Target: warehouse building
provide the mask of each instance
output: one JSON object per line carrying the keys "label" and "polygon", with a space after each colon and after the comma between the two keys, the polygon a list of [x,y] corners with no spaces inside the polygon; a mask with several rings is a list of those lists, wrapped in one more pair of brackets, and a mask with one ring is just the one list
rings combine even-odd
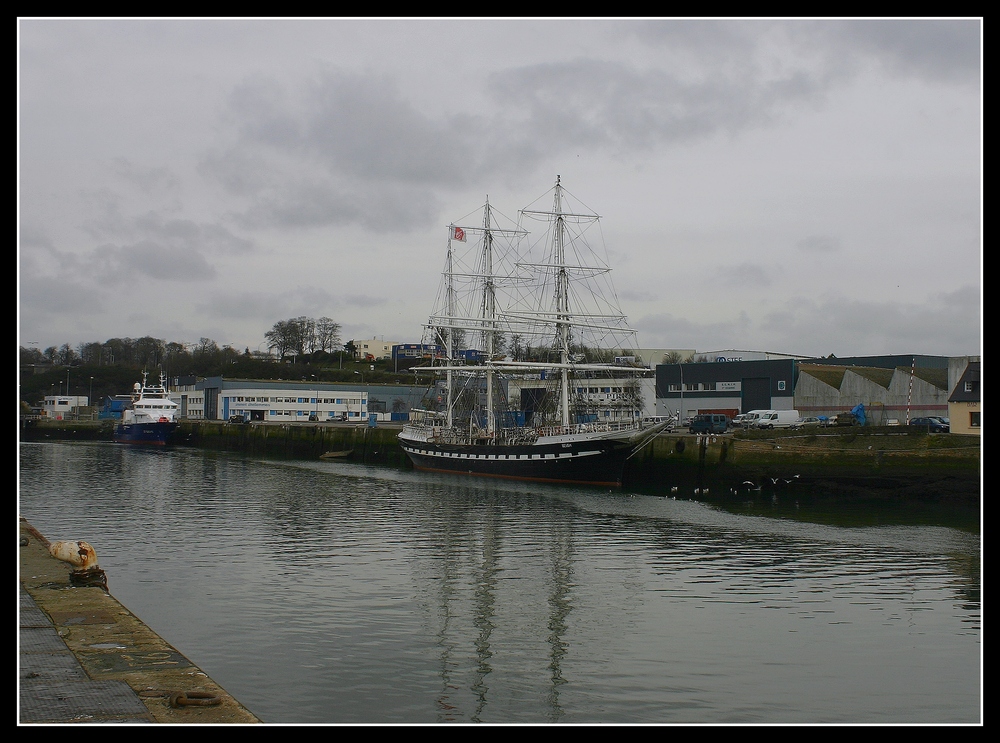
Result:
{"label": "warehouse building", "polygon": [[940,356],[898,355],[840,358],[806,358],[769,354],[763,359],[747,359],[748,354],[767,352],[714,352],[698,355],[710,360],[700,363],[661,364],[656,367],[656,415],[679,415],[681,419],[702,413],[723,413],[731,417],[754,409],[797,410],[801,416],[833,416],[850,410],[859,404],[864,405],[873,424],[905,423],[912,418],[933,415],[948,417],[951,369],[966,366],[963,361]]}

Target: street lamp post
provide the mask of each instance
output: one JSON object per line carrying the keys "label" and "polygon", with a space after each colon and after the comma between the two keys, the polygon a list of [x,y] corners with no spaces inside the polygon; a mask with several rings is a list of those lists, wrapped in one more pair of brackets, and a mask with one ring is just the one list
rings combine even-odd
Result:
{"label": "street lamp post", "polygon": [[316,375],[310,375],[312,381],[314,385],[317,385],[317,388],[314,392],[314,410],[313,417],[317,422],[319,419],[318,414],[319,398],[318,381]]}
{"label": "street lamp post", "polygon": [[91,418],[94,419],[96,412],[94,409],[92,396],[93,384],[93,375],[90,378],[90,389],[88,399],[88,404],[91,408]]}
{"label": "street lamp post", "polygon": [[682,362],[678,364],[680,377],[680,410],[678,416],[678,426],[683,426],[684,407],[683,398],[684,393],[683,370]]}

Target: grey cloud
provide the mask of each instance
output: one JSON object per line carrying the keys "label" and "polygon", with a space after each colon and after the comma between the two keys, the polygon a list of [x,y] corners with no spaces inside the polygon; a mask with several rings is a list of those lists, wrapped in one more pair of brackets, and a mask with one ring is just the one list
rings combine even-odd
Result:
{"label": "grey cloud", "polygon": [[732,132],[772,122],[788,103],[814,99],[825,92],[826,83],[797,70],[775,79],[760,81],[745,71],[726,73],[718,70],[698,81],[686,80],[676,74],[659,70],[639,70],[612,62],[581,59],[572,62],[541,64],[492,75],[490,89],[502,105],[519,110],[522,121],[518,129],[522,136],[539,136],[547,147],[562,149],[568,146],[595,145],[618,148],[649,148],[665,143],[704,137],[721,131]]}
{"label": "grey cloud", "polygon": [[[322,164],[327,173],[341,174],[356,181],[371,182],[387,178],[401,183],[447,185],[460,184],[470,164],[476,161],[473,151],[475,138],[484,128],[470,125],[467,117],[432,119],[419,113],[390,80],[380,76],[324,71],[297,89],[282,87],[278,82],[260,77],[243,82],[232,94],[225,119],[239,135],[229,150],[214,154],[206,163],[219,175],[244,172],[254,159],[246,151],[262,147],[282,157]],[[227,182],[243,186],[248,178],[230,178]]]}
{"label": "grey cloud", "polygon": [[104,245],[94,251],[93,264],[95,274],[111,281],[124,281],[142,277],[168,281],[203,282],[216,278],[217,272],[198,251],[190,247],[178,248],[168,248],[161,243],[146,240],[122,246]]}
{"label": "grey cloud", "polygon": [[858,71],[874,59],[882,63],[891,74],[936,80],[977,82],[980,73],[982,20],[976,18],[956,19],[894,19],[859,19],[719,20],[679,19],[620,24],[621,29],[642,43],[668,49],[681,55],[689,54],[716,67],[728,66],[734,63],[745,65],[767,60],[773,63],[780,57],[775,45],[790,43],[799,56],[798,64],[808,60],[838,74]]}
{"label": "grey cloud", "polygon": [[75,278],[72,271],[68,271],[64,276],[46,278],[32,274],[22,274],[19,283],[19,330],[21,338],[37,338],[45,345],[55,342],[52,329],[59,328],[59,344],[66,342],[75,343],[74,339],[92,338],[95,334],[86,324],[96,316],[108,311],[110,307],[106,290],[85,285]]}
{"label": "grey cloud", "polygon": [[70,278],[63,278],[59,280],[30,275],[21,277],[20,285],[22,318],[30,317],[35,324],[44,324],[44,318],[56,315],[63,317],[79,312],[91,312],[104,310],[104,298],[102,294],[83,284]]}
{"label": "grey cloud", "polygon": [[618,292],[619,299],[629,302],[643,302],[654,301],[660,299],[661,295],[657,293],[647,291],[629,290],[623,290]]}
{"label": "grey cloud", "polygon": [[261,337],[277,320],[303,316],[313,317],[336,316],[334,308],[344,303],[343,298],[321,288],[313,286],[298,286],[295,290],[278,292],[256,291],[252,293],[229,293],[212,295],[197,305],[197,310],[200,314],[216,318],[237,319],[243,320],[252,318],[261,320]]}
{"label": "grey cloud", "polygon": [[367,295],[362,295],[355,294],[343,296],[344,304],[351,306],[364,307],[370,307],[383,305],[387,303],[386,297],[374,297]]}
{"label": "grey cloud", "polygon": [[633,323],[633,327],[639,331],[640,345],[644,347],[685,348],[728,348],[739,347],[745,342],[752,323],[744,311],[731,320],[703,323],[666,313],[643,316]]}
{"label": "grey cloud", "polygon": [[747,58],[758,44],[759,34],[775,24],[771,21],[750,21],[699,19],[662,19],[638,22],[624,22],[621,26],[622,31],[648,44],[658,46],[666,45],[672,49],[695,49],[699,55],[711,55],[718,59],[719,55]]}
{"label": "grey cloud", "polygon": [[298,228],[305,228],[341,224],[360,224],[377,233],[404,232],[416,226],[425,227],[432,224],[439,208],[436,196],[426,189],[387,183],[380,186],[361,183],[349,188],[346,184],[330,182],[309,182],[294,179],[284,184],[285,188],[276,188],[253,199],[248,208],[234,217],[241,225],[252,228],[280,226]]}
{"label": "grey cloud", "polygon": [[211,149],[203,155],[197,166],[198,175],[217,183],[234,196],[254,196],[274,182],[274,165],[255,147],[231,147],[224,149]]}
{"label": "grey cloud", "polygon": [[841,244],[839,239],[826,236],[818,236],[814,235],[803,238],[796,242],[796,248],[801,251],[806,252],[812,252],[827,253],[836,252],[841,249]]}
{"label": "grey cloud", "polygon": [[[395,210],[413,203],[413,212],[426,214],[434,207],[428,189],[459,187],[489,174],[492,183],[513,172],[530,173],[545,159],[581,146],[609,149],[647,149],[669,142],[765,124],[777,117],[786,103],[814,98],[825,90],[825,83],[796,70],[756,85],[747,72],[717,73],[695,83],[660,70],[637,70],[617,63],[580,59],[572,62],[534,65],[491,75],[486,89],[498,107],[483,117],[457,116],[427,117],[414,108],[392,82],[373,76],[327,71],[297,91],[260,78],[243,83],[231,101],[228,117],[235,139],[207,155],[199,167],[235,194],[253,197],[241,219],[247,225],[283,224],[305,226],[334,223],[386,224],[371,205],[374,197]],[[399,226],[413,226],[412,216],[404,212]],[[382,180],[377,191],[366,186]]]}
{"label": "grey cloud", "polygon": [[633,323],[640,333],[640,343],[646,347],[740,348],[750,347],[804,355],[826,355],[832,352],[839,356],[893,353],[920,353],[958,355],[979,352],[982,327],[968,318],[981,316],[978,287],[966,286],[953,292],[930,297],[926,301],[905,303],[852,300],[828,296],[819,301],[805,297],[792,298],[781,307],[756,318],[744,310],[730,321],[698,322],[669,314],[647,315]]}
{"label": "grey cloud", "polygon": [[83,209],[91,216],[80,225],[81,229],[92,238],[100,240],[123,234],[127,220],[122,211],[122,200],[119,194],[110,188],[83,189],[79,194]]}
{"label": "grey cloud", "polygon": [[156,213],[148,213],[134,220],[135,230],[149,239],[160,241],[169,246],[171,253],[187,250],[205,250],[225,254],[246,254],[254,251],[254,244],[249,240],[239,237],[220,225],[209,223],[203,223],[182,219],[164,219]]}
{"label": "grey cloud", "polygon": [[975,19],[857,19],[813,24],[818,36],[826,36],[844,51],[853,48],[877,57],[894,73],[920,77],[932,80],[978,82],[981,70],[981,43],[982,21]]}
{"label": "grey cloud", "polygon": [[771,278],[763,267],[755,264],[744,263],[739,265],[727,265],[716,267],[714,274],[722,285],[730,287],[747,286],[760,287],[772,285]]}
{"label": "grey cloud", "polygon": [[[799,299],[762,318],[759,329],[761,334],[793,352],[846,355],[857,353],[904,353],[909,352],[959,355],[972,352],[979,348],[980,326],[968,322],[969,318],[978,316],[978,289],[970,286],[947,295],[943,294],[908,303],[898,302],[863,301],[828,298],[818,302],[806,299]],[[930,338],[936,344],[934,348],[926,346]],[[945,347],[940,347],[941,339],[947,339]]]}
{"label": "grey cloud", "polygon": [[302,140],[302,133],[294,115],[289,113],[294,109],[286,94],[286,89],[274,80],[258,75],[236,86],[230,95],[228,112],[224,116],[238,129],[241,136],[247,140],[282,149],[300,147]]}
{"label": "grey cloud", "polygon": [[176,175],[166,167],[151,167],[138,165],[124,158],[115,158],[111,164],[111,169],[114,174],[123,179],[131,185],[136,187],[148,195],[155,195],[176,191],[180,183]]}
{"label": "grey cloud", "polygon": [[197,311],[201,316],[222,319],[234,319],[259,318],[262,323],[261,336],[278,319],[298,316],[302,314],[294,311],[289,300],[294,298],[287,295],[278,295],[263,292],[228,294],[208,294],[204,300],[196,304]]}
{"label": "grey cloud", "polygon": [[253,228],[280,226],[303,228],[339,224],[359,224],[382,233],[428,226],[436,216],[439,202],[431,187],[453,187],[468,179],[478,168],[469,146],[473,136],[468,123],[455,120],[434,121],[418,113],[390,83],[376,77],[326,72],[298,90],[280,88],[275,82],[262,79],[245,82],[235,94],[227,117],[237,134],[229,146],[215,148],[199,163],[199,172],[213,179],[232,193],[248,200],[233,216],[240,224]]}
{"label": "grey cloud", "polygon": [[397,181],[418,184],[455,184],[461,182],[464,168],[475,159],[472,153],[473,141],[464,130],[447,119],[436,121],[420,114],[400,93],[394,84],[382,79],[328,73],[316,81],[309,93],[310,106],[306,112],[308,147],[318,157],[327,159],[331,166],[363,181],[388,177]]}

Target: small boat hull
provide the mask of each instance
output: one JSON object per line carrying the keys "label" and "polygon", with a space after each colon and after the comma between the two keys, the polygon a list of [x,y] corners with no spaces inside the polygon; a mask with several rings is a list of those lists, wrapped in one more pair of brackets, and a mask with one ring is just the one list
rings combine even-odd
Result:
{"label": "small boat hull", "polygon": [[156,422],[152,423],[133,423],[129,424],[121,423],[116,425],[113,436],[114,442],[129,444],[159,446],[166,446],[178,426],[176,422]]}
{"label": "small boat hull", "polygon": [[417,470],[542,482],[583,484],[610,487],[621,487],[625,460],[634,447],[629,444],[613,440],[582,441],[578,442],[514,446],[440,444],[400,439],[400,444]]}

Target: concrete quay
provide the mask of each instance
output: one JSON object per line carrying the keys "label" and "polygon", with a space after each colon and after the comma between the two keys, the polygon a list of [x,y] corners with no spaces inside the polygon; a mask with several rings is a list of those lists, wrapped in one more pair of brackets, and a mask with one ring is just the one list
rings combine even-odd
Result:
{"label": "concrete quay", "polygon": [[19,540],[19,650],[18,665],[19,725],[100,724],[261,724],[253,714],[110,595],[103,584],[78,580],[73,565],[51,556],[47,539],[21,518]]}

